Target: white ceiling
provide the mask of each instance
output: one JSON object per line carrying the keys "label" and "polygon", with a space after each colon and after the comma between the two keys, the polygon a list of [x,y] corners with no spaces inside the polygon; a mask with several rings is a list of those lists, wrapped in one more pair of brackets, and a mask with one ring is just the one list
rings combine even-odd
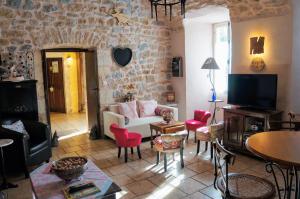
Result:
{"label": "white ceiling", "polygon": [[217,23],[221,22],[230,21],[229,11],[227,8],[219,6],[206,6],[204,7],[196,10],[192,10],[186,13],[186,16],[185,21],[191,21],[189,20],[205,23]]}

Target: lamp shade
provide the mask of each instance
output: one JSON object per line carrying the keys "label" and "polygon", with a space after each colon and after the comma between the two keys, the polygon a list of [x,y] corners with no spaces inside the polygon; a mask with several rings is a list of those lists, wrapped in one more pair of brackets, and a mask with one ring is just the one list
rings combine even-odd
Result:
{"label": "lamp shade", "polygon": [[202,66],[201,69],[206,69],[215,70],[220,69],[215,60],[213,57],[211,57],[207,59],[206,60]]}

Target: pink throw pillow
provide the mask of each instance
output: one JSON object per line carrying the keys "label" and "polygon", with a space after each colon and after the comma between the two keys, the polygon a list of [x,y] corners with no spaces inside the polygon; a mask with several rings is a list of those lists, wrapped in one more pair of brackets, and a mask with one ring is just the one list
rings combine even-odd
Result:
{"label": "pink throw pillow", "polygon": [[148,100],[150,101],[138,101],[139,109],[139,113],[140,117],[144,117],[155,116],[155,110],[157,107],[157,101],[153,100]]}
{"label": "pink throw pillow", "polygon": [[120,103],[119,106],[119,110],[120,114],[124,116],[129,118],[130,119],[134,119],[139,118],[137,111],[136,103],[135,99],[134,101],[132,101],[124,103]]}

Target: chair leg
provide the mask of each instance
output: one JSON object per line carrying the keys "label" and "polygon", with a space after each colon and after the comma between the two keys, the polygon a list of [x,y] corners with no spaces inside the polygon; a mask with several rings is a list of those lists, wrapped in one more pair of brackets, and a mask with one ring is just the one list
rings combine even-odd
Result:
{"label": "chair leg", "polygon": [[181,167],[184,168],[184,164],[183,155],[183,148],[181,148],[180,151],[180,155]]}
{"label": "chair leg", "polygon": [[187,135],[187,142],[189,138],[189,130],[187,130],[188,134]]}
{"label": "chair leg", "polygon": [[137,149],[139,159],[141,159],[141,157],[140,146],[138,144]]}
{"label": "chair leg", "polygon": [[157,151],[156,160],[156,165],[160,164],[159,163],[160,157],[160,153],[161,152]]}
{"label": "chair leg", "polygon": [[29,172],[26,165],[24,167],[24,174],[26,179],[29,178]]}
{"label": "chair leg", "polygon": [[131,147],[131,154],[133,154],[133,147]]}
{"label": "chair leg", "polygon": [[205,151],[207,151],[208,147],[208,142],[205,142]]}
{"label": "chair leg", "polygon": [[168,154],[164,153],[164,170],[166,173],[167,169],[167,155]]}
{"label": "chair leg", "polygon": [[213,142],[210,142],[210,149],[211,155],[211,159],[213,159],[213,152],[214,154],[213,147]]}
{"label": "chair leg", "polygon": [[120,158],[121,152],[121,147],[118,147],[118,158]]}
{"label": "chair leg", "polygon": [[125,162],[127,163],[128,160],[127,147],[123,148],[125,149]]}
{"label": "chair leg", "polygon": [[197,154],[199,154],[200,150],[200,140],[198,140],[197,143]]}
{"label": "chair leg", "polygon": [[196,130],[195,132],[194,135],[195,133],[194,139],[194,143],[198,142],[197,141],[196,134]]}

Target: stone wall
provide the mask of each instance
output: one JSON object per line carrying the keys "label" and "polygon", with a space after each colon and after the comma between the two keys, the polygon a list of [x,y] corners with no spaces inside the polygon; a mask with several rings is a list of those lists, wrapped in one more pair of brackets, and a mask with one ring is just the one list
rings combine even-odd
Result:
{"label": "stone wall", "polygon": [[216,5],[223,6],[227,7],[230,11],[231,21],[242,21],[257,18],[263,18],[268,17],[285,15],[290,13],[290,0],[212,0],[193,0],[191,1],[187,1],[187,10],[199,9],[200,8],[209,5]]}
{"label": "stone wall", "polygon": [[[150,19],[150,6],[148,0],[32,0],[0,0],[0,53],[5,58],[13,57],[12,65],[25,51],[33,51],[35,55],[34,64],[34,71],[29,69],[24,71],[30,73],[31,77],[39,80],[38,90],[40,117],[44,119],[45,115],[42,71],[40,49],[63,47],[97,48],[98,60],[100,96],[101,109],[105,109],[105,105],[120,100],[122,96],[130,90],[136,93],[137,99],[149,99],[153,98],[163,102],[163,95],[166,91],[171,90],[169,67],[170,63],[170,50],[171,46],[170,37],[171,27],[168,20],[163,20],[161,12],[160,16],[160,22]],[[187,10],[198,9],[208,4],[223,5],[230,9],[232,19],[237,21],[260,17],[283,15],[291,11],[287,0],[189,0],[187,4]],[[116,46],[129,47],[133,50],[133,58],[130,64],[123,68],[118,67],[111,58],[111,49]],[[115,7],[130,18],[130,25],[118,25],[116,20],[107,14]],[[173,20],[173,23],[179,23],[183,20]],[[166,24],[161,21],[166,21]]]}
{"label": "stone wall", "polygon": [[[41,69],[41,62],[39,54],[40,49],[63,47],[96,48],[98,55],[98,61],[100,96],[101,109],[105,108],[105,105],[118,101],[130,90],[126,89],[131,87],[130,91],[135,93],[137,99],[155,99],[159,101],[163,101],[163,95],[166,91],[171,89],[169,71],[170,55],[169,51],[170,47],[169,28],[166,24],[152,20],[150,16],[150,7],[148,1],[132,0],[118,0],[114,1],[104,0],[95,1],[91,0],[11,0],[0,1],[0,51],[3,59],[9,59],[9,55],[15,58],[27,51],[35,51],[35,75],[31,76],[39,80],[39,84],[38,88],[40,116],[43,120],[45,117],[44,104],[43,83]],[[112,48],[119,46],[132,48],[133,54],[133,58],[130,64],[123,68],[116,65],[112,59],[111,54]],[[114,7],[115,7],[130,18],[129,25],[118,25],[117,20],[109,15]]]}

